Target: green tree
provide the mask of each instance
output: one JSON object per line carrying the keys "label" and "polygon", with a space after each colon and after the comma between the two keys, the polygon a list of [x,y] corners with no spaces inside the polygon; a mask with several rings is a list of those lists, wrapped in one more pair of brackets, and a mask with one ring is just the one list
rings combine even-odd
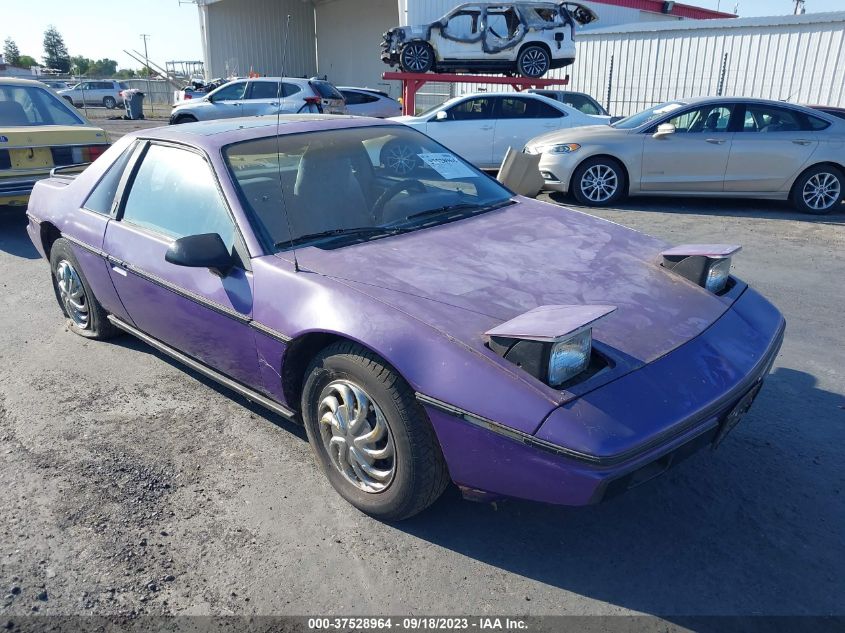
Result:
{"label": "green tree", "polygon": [[62,73],[69,73],[71,61],[67,48],[61,35],[55,27],[50,25],[44,34],[43,46],[45,54],[43,58],[44,63],[48,68],[57,70]]}
{"label": "green tree", "polygon": [[40,66],[36,59],[28,55],[21,55],[19,59],[19,64],[18,62],[19,67],[25,68],[29,68],[35,66]]}
{"label": "green tree", "polygon": [[137,77],[137,72],[133,69],[119,69],[115,76],[121,79],[129,79]]}
{"label": "green tree", "polygon": [[14,41],[9,36],[4,43],[4,57],[7,64],[14,66],[19,66],[21,57],[18,47]]}
{"label": "green tree", "polygon": [[98,60],[91,63],[89,70],[89,74],[92,76],[103,77],[111,77],[117,72],[117,61],[106,58]]}
{"label": "green tree", "polygon": [[89,58],[81,55],[77,55],[70,58],[71,63],[71,67],[74,73],[78,75],[86,75],[88,72],[92,62]]}

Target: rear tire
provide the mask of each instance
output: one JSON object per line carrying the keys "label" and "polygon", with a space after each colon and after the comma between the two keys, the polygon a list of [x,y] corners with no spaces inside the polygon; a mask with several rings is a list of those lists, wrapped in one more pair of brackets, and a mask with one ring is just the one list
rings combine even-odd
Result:
{"label": "rear tire", "polygon": [[120,331],[107,320],[107,313],[99,303],[91,290],[69,241],[60,237],[53,244],[50,250],[50,261],[53,286],[56,298],[68,321],[68,329],[83,337],[100,340],[112,338]]}
{"label": "rear tire", "polygon": [[378,356],[352,342],[337,342],[319,353],[310,363],[302,394],[301,407],[307,435],[317,462],[337,492],[352,505],[375,518],[391,521],[409,518],[434,503],[449,483],[448,471],[433,429],[411,387]]}
{"label": "rear tire", "polygon": [[103,105],[108,109],[113,109],[116,107],[117,103],[116,99],[112,97],[105,97],[103,100]]}
{"label": "rear tire", "polygon": [[521,50],[517,58],[517,70],[520,75],[531,78],[539,78],[546,74],[551,67],[551,56],[547,49],[542,46],[536,45],[530,45]]}
{"label": "rear tire", "polygon": [[832,166],[824,165],[818,165],[810,168],[800,175],[794,184],[791,196],[793,205],[801,212],[816,215],[824,215],[840,208],[845,194],[845,178],[842,171]]}
{"label": "rear tire", "polygon": [[400,55],[400,66],[404,72],[413,73],[426,73],[432,70],[434,66],[434,52],[430,45],[424,42],[414,41],[403,46]]}
{"label": "rear tire", "polygon": [[585,161],[576,169],[573,175],[570,188],[577,201],[584,206],[603,207],[613,205],[625,197],[628,187],[627,178],[624,170],[619,162],[609,157],[596,157]]}

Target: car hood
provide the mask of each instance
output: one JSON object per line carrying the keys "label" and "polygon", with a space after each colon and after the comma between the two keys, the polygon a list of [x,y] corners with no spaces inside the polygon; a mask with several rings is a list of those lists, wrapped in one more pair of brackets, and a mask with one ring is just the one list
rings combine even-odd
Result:
{"label": "car hood", "polygon": [[615,128],[609,125],[610,117],[606,117],[608,122],[601,125],[590,125],[558,130],[541,135],[532,139],[526,146],[531,147],[562,143],[575,143],[600,142],[606,139],[618,139],[622,136],[627,135],[630,131]]}
{"label": "car hood", "polygon": [[541,305],[617,305],[616,312],[594,325],[594,337],[626,358],[633,367],[650,362],[697,336],[726,311],[730,302],[660,267],[660,253],[668,245],[657,239],[584,213],[525,198],[516,198],[516,204],[478,216],[406,234],[333,249],[309,247],[296,251],[301,267],[350,283],[366,294],[418,318],[448,335],[476,348],[484,346],[484,331]]}

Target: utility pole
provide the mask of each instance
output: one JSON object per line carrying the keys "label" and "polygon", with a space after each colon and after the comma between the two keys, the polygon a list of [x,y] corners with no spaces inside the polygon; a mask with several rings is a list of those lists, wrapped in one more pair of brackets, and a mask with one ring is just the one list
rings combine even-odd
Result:
{"label": "utility pole", "polygon": [[146,83],[147,85],[147,95],[150,101],[149,101],[151,110],[154,110],[153,97],[150,84],[150,78],[151,70],[149,64],[148,52],[147,43],[147,39],[152,36],[148,34],[141,34],[140,36],[144,42],[144,56],[147,73]]}
{"label": "utility pole", "polygon": [[805,0],[794,0],[795,5],[794,10],[794,15],[802,15],[806,13],[805,6]]}

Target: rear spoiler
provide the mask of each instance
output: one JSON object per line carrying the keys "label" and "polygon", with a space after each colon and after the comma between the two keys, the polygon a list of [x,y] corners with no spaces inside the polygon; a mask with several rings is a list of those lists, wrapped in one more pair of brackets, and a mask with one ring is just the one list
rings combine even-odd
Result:
{"label": "rear spoiler", "polygon": [[68,180],[72,180],[88,167],[92,163],[82,163],[77,164],[55,167],[50,171],[50,178],[58,178]]}

